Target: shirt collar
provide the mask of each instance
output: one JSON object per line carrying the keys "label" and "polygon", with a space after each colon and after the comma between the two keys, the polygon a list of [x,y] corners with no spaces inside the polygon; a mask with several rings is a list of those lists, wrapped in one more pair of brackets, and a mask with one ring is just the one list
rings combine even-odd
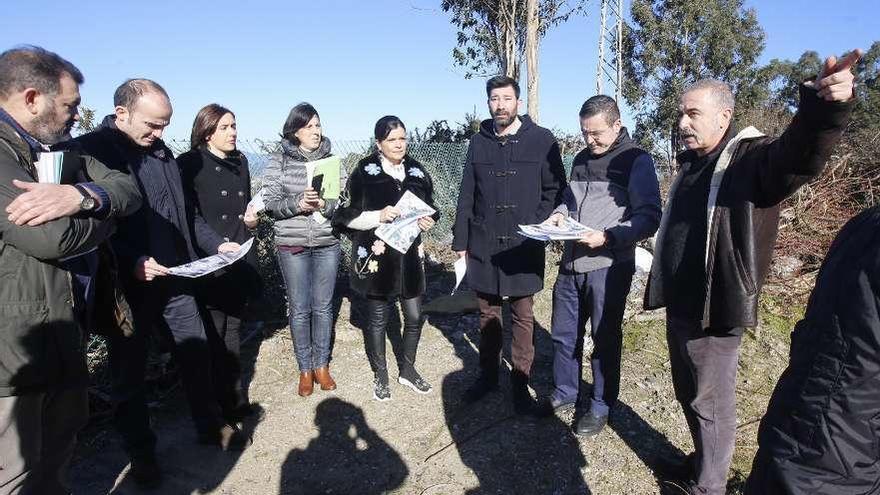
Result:
{"label": "shirt collar", "polygon": [[405,159],[400,162],[399,166],[394,164],[386,158],[383,154],[379,153],[380,163],[383,167],[388,167],[394,169],[402,169],[405,165]]}
{"label": "shirt collar", "polygon": [[4,110],[0,107],[0,120],[10,125],[25,141],[27,143],[32,155],[32,160],[36,160],[40,152],[51,151],[49,147],[41,143],[19,125],[17,121]]}

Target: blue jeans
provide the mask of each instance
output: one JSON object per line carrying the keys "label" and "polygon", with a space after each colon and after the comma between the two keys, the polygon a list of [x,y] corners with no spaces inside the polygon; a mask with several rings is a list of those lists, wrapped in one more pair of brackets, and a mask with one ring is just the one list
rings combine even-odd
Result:
{"label": "blue jeans", "polygon": [[554,348],[554,380],[555,388],[552,398],[559,403],[575,402],[578,396],[581,372],[582,338],[587,320],[591,323],[591,335],[594,346],[590,357],[593,381],[590,411],[595,415],[607,415],[619,395],[622,337],[622,321],[634,271],[634,261],[616,263],[610,267],[584,273],[572,274],[560,273],[554,286],[551,331]]}
{"label": "blue jeans", "polygon": [[331,332],[333,323],[332,304],[340,252],[339,243],[328,246],[309,248],[295,254],[278,250],[278,260],[285,283],[289,307],[289,321],[294,347],[295,354],[300,371],[304,372],[327,366],[330,359]]}

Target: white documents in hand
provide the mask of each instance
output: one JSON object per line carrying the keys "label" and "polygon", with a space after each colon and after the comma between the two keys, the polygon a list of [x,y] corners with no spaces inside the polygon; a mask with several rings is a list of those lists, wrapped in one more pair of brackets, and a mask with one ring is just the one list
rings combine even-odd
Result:
{"label": "white documents in hand", "polygon": [[190,278],[197,278],[216,271],[230,265],[245,256],[252,246],[254,239],[252,238],[241,245],[240,249],[232,253],[221,253],[196,260],[189,263],[169,268],[169,274]]}

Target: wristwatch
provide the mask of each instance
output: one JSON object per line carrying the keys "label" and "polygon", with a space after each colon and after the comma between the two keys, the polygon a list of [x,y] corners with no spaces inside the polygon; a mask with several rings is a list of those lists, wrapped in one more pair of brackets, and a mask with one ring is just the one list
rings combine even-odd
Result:
{"label": "wristwatch", "polygon": [[86,212],[90,212],[94,211],[97,207],[97,201],[91,195],[85,187],[79,184],[75,184],[74,187],[81,193],[83,197],[80,203],[80,211]]}

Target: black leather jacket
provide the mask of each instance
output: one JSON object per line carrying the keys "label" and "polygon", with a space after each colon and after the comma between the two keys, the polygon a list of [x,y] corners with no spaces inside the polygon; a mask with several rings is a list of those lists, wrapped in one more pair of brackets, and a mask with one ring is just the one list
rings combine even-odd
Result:
{"label": "black leather jacket", "polygon": [[[716,170],[713,182],[720,179],[720,187],[714,203],[710,197],[708,215],[712,214],[708,231],[705,281],[707,293],[702,320],[704,328],[756,327],[759,293],[769,269],[778,230],[780,203],[803,185],[820,174],[835,144],[839,141],[852,110],[853,102],[828,102],[817,98],[815,90],[802,85],[800,89],[800,106],[790,125],[779,138],[755,137],[742,139],[731,150],[733,154],[727,170]],[[645,309],[657,309],[666,305],[668,291],[676,290],[665,283],[660,261],[653,264],[645,295]],[[691,152],[684,152],[677,158],[680,163],[692,158]],[[656,244],[661,247],[664,230],[662,222]],[[675,200],[674,184],[666,207]],[[662,256],[662,252],[655,252],[655,257]]]}

